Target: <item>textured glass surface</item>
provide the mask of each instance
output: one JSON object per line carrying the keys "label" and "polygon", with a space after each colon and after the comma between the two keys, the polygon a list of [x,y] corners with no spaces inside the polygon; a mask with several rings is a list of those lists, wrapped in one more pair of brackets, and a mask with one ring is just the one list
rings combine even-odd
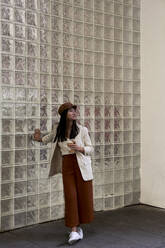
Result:
{"label": "textured glass surface", "polygon": [[1,121],[0,125],[1,131],[0,141],[1,175],[1,222],[0,230],[3,231],[64,217],[64,204],[62,180],[60,175],[54,178],[48,178],[49,167],[50,145],[34,142],[31,138],[35,128],[40,128],[43,135],[47,134],[55,123],[59,121],[58,107],[65,101],[77,103],[78,123],[87,126],[94,148],[94,153],[92,157],[92,164],[94,175],[94,210],[108,210],[139,202],[140,182],[139,170],[140,166],[140,71],[140,0],[65,0],[61,1],[39,0],[2,0],[0,8],[1,18],[1,55],[0,113]]}

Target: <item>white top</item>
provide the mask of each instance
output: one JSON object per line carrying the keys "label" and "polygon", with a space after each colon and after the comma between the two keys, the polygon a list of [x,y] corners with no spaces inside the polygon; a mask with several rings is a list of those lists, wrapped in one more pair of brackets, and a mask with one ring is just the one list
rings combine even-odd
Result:
{"label": "white top", "polygon": [[71,149],[68,145],[68,144],[73,143],[73,139],[66,138],[68,139],[66,141],[58,142],[58,144],[60,148],[62,155],[74,154],[75,152],[75,151]]}
{"label": "white top", "polygon": [[[91,157],[90,157],[93,151],[93,148],[90,137],[88,133],[88,129],[87,128],[80,125],[78,125],[79,129],[79,131],[78,135],[74,138],[77,145],[84,148],[84,154],[78,151],[75,152],[77,159],[78,164],[83,178],[86,181],[91,180],[93,179],[93,175],[91,163]],[[42,142],[45,144],[49,144],[47,143],[52,142],[52,147],[49,159],[50,163],[49,176],[52,176],[62,172],[62,156],[59,145],[57,145],[57,139],[56,142],[53,142],[55,138],[56,134],[56,127],[55,125],[51,132],[43,137],[42,138]]]}

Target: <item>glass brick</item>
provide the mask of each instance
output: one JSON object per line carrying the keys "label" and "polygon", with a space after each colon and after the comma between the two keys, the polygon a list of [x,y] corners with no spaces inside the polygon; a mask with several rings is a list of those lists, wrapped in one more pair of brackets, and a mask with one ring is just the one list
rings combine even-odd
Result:
{"label": "glass brick", "polygon": [[2,50],[3,52],[12,53],[13,51],[13,40],[9,39],[3,37],[1,41]]}
{"label": "glass brick", "polygon": [[14,215],[14,228],[22,227],[26,225],[27,221],[26,223],[26,212],[21,212],[23,213],[18,213]]}
{"label": "glass brick", "polygon": [[17,211],[19,210],[20,211],[26,210],[26,197],[18,197],[20,198],[15,198],[14,201],[14,210]]}
{"label": "glass brick", "polygon": [[84,126],[86,126],[87,127],[89,131],[93,131],[94,129],[94,121],[91,119],[85,119],[84,122]]}
{"label": "glass brick", "polygon": [[25,57],[20,57],[16,56],[15,59],[15,66],[16,70],[26,71],[25,70],[26,62],[25,61]]}
{"label": "glass brick", "polygon": [[122,143],[123,141],[123,133],[119,131],[115,131],[114,134],[114,143]]}
{"label": "glass brick", "polygon": [[[38,85],[38,79],[39,81],[38,74],[36,73],[31,72],[27,73],[27,85],[33,87],[37,87]],[[21,76],[21,80],[22,82],[22,78]]]}
{"label": "glass brick", "polygon": [[15,95],[16,101],[25,101],[26,99],[26,90],[23,88],[16,88],[15,91]]}
{"label": "glass brick", "polygon": [[40,11],[44,13],[49,14],[50,12],[50,1],[46,0],[40,0],[39,4],[40,2]]}
{"label": "glass brick", "polygon": [[95,37],[100,39],[104,37],[104,28],[102,26],[96,25],[94,27],[94,35]]}
{"label": "glass brick", "polygon": [[136,31],[140,31],[140,20],[138,20],[134,19],[133,22],[133,30]]}
{"label": "glass brick", "polygon": [[37,14],[30,11],[27,11],[26,14],[26,21],[28,25],[36,26],[37,24]]}
{"label": "glass brick", "polygon": [[73,26],[73,22],[67,19],[63,19],[63,31],[66,33],[72,33]]}
{"label": "glass brick", "polygon": [[2,103],[2,117],[12,117],[13,115],[13,104],[11,103]]}
{"label": "glass brick", "polygon": [[21,104],[16,104],[15,107],[15,116],[18,117],[25,117],[26,113],[26,104],[20,103]]}
{"label": "glass brick", "polygon": [[25,46],[25,42],[20,41],[16,40],[15,41],[15,52],[16,54],[25,55],[25,48],[26,50]]}
{"label": "glass brick", "polygon": [[[97,65],[103,65],[103,53],[101,52],[97,52],[99,53],[94,53],[94,63]],[[93,61],[92,62],[93,59],[93,55],[92,57],[93,53],[90,54],[89,52],[89,57],[91,58],[91,62],[90,62],[92,65]]]}
{"label": "glass brick", "polygon": [[[15,85],[25,85],[25,79],[26,81],[25,74],[24,72],[16,71],[15,74]],[[28,78],[29,80],[29,77]]]}
{"label": "glass brick", "polygon": [[33,211],[29,211],[26,213],[27,215],[26,219],[27,217],[27,225],[36,224],[38,220],[38,210],[31,210]]}
{"label": "glass brick", "polygon": [[105,93],[104,96],[104,104],[107,105],[112,105],[114,101],[114,97],[113,94],[109,93]]}
{"label": "glass brick", "polygon": [[[48,60],[41,59],[43,60],[41,60],[40,58],[40,72],[43,73],[49,73],[50,71],[50,61]],[[36,67],[36,72],[37,70],[37,64],[35,61]]]}
{"label": "glass brick", "polygon": [[3,71],[2,69],[1,74],[1,80],[2,84],[8,85],[13,84],[13,72],[11,71],[4,71],[6,70]]}
{"label": "glass brick", "polygon": [[93,79],[86,78],[85,80],[84,78],[84,90],[89,91],[93,91],[94,89]]}
{"label": "glass brick", "polygon": [[[15,27],[15,37],[19,39],[25,39],[25,26],[20,25],[16,24]],[[29,36],[29,33],[28,34]]]}
{"label": "glass brick", "polygon": [[140,46],[138,45],[133,45],[133,56],[140,57]]}
{"label": "glass brick", "polygon": [[73,4],[76,6],[84,7],[83,6],[83,2],[85,1],[79,0],[73,0]]}
{"label": "glass brick", "polygon": [[94,12],[94,23],[96,24],[103,25],[104,24],[104,20],[105,16],[101,13],[97,12]]}
{"label": "glass brick", "polygon": [[94,25],[85,23],[84,26],[84,35],[87,36],[93,36],[93,26]]}
{"label": "glass brick", "polygon": [[93,0],[85,0],[84,3],[84,7],[87,9],[93,9]]}
{"label": "glass brick", "polygon": [[132,40],[132,35],[133,37],[132,32],[128,31],[125,30],[123,33],[123,41],[126,42],[130,42],[131,44]]}
{"label": "glass brick", "polygon": [[26,146],[26,135],[22,135],[21,133],[21,135],[17,134],[16,136],[15,134],[15,147],[18,148],[25,148]]}
{"label": "glass brick", "polygon": [[103,105],[104,100],[103,93],[95,92],[95,104],[98,105]]}
{"label": "glass brick", "polygon": [[2,200],[1,203],[1,209],[2,217],[4,215],[8,215],[13,214],[13,200],[12,199],[8,199],[6,200]]}
{"label": "glass brick", "polygon": [[114,92],[114,81],[112,80],[104,80],[104,92],[108,92],[106,93],[111,92],[111,93]]}
{"label": "glass brick", "polygon": [[39,192],[45,193],[49,192],[50,188],[49,180],[47,179],[40,179],[39,184]]}
{"label": "glass brick", "polygon": [[39,127],[38,119],[33,119],[29,118],[31,119],[27,119],[27,130],[30,132],[34,131],[34,130],[38,125]]}
{"label": "glass brick", "polygon": [[2,119],[2,133],[13,133],[13,120],[9,119]]}
{"label": "glass brick", "polygon": [[37,0],[27,0],[26,3],[26,7],[27,9],[36,10],[37,8]]}
{"label": "glass brick", "polygon": [[74,94],[74,103],[77,104],[83,104],[83,98],[84,100],[83,96],[83,92],[76,91]]}
{"label": "glass brick", "polygon": [[2,54],[1,57],[2,65],[2,69],[10,69],[8,70],[13,69],[13,56],[7,55]]}
{"label": "glass brick", "polygon": [[27,207],[28,211],[30,209],[36,209],[38,206],[38,196],[34,195],[30,195],[28,196],[27,197]]}
{"label": "glass brick", "polygon": [[2,183],[6,181],[13,181],[13,168],[11,167],[6,167],[2,168],[1,176],[2,182]]}
{"label": "glass brick", "polygon": [[2,135],[1,138],[2,142],[1,140],[2,145],[2,149],[9,149],[13,148],[13,136],[11,135]]}
{"label": "glass brick", "polygon": [[122,22],[122,17],[118,16],[114,16],[114,26],[117,28],[122,28],[123,20]]}
{"label": "glass brick", "polygon": [[83,17],[84,13],[83,9],[79,8],[74,8],[74,19],[78,21],[83,21]]}
{"label": "glass brick", "polygon": [[62,16],[62,4],[61,4],[58,2],[52,1],[51,4],[51,14],[54,15],[58,16]]}
{"label": "glass brick", "polygon": [[54,30],[58,31],[62,31],[63,26],[62,22],[63,22],[62,18],[56,17],[57,16],[52,16],[51,19],[51,29]]}
{"label": "glass brick", "polygon": [[136,19],[140,20],[140,8],[133,7],[133,18]]}
{"label": "glass brick", "polygon": [[103,86],[104,88],[104,81],[99,79],[95,79],[94,82],[94,86],[95,92],[103,92],[104,91]]}
{"label": "glass brick", "polygon": [[114,193],[115,195],[119,195],[124,194],[124,184],[122,183],[115,183],[114,186]]}
{"label": "glass brick", "polygon": [[69,90],[71,91],[63,91],[63,102],[73,102],[73,91]]}
{"label": "glass brick", "polygon": [[[27,26],[26,30],[27,34],[27,40],[33,41],[37,41],[38,39],[38,30],[36,28],[30,27]],[[45,34],[43,30],[40,31],[40,38],[42,43],[44,39],[44,37],[46,40],[46,42],[48,38],[49,37],[45,38],[44,33]]]}
{"label": "glass brick", "polygon": [[2,35],[12,37],[13,35],[13,24],[5,22],[1,22],[1,29]]}
{"label": "glass brick", "polygon": [[33,193],[31,194],[34,194],[38,193],[38,181],[36,180],[28,180],[27,183],[27,193],[29,194]]}
{"label": "glass brick", "polygon": [[[30,72],[38,72],[39,68],[38,69],[39,66],[38,65],[39,61],[35,58],[27,58],[27,70]],[[47,70],[47,65],[45,66],[46,68]]]}
{"label": "glass brick", "polygon": [[11,183],[5,183],[1,185],[1,196],[2,198],[9,197],[11,198],[13,195],[13,184]]}
{"label": "glass brick", "polygon": [[34,179],[37,179],[38,177],[38,166],[35,164],[30,165],[30,163],[27,167],[27,179],[29,180],[32,179],[30,180]]}
{"label": "glass brick", "polygon": [[39,105],[37,104],[27,104],[27,116],[30,117],[38,117],[39,115]]}
{"label": "glass brick", "polygon": [[[58,61],[52,61],[52,65],[51,70],[52,68],[52,74],[57,74],[58,75],[62,73],[62,63]],[[65,65],[65,69],[66,71],[66,68],[69,68],[66,66],[67,62]],[[72,72],[68,71],[69,75],[70,75],[70,73]],[[71,67],[71,62],[70,65]]]}
{"label": "glass brick", "polygon": [[16,9],[14,11],[14,18],[15,22],[22,23],[20,24],[25,24],[25,11],[24,10]]}
{"label": "glass brick", "polygon": [[40,27],[44,29],[50,29],[50,17],[48,15],[40,14]]}
{"label": "glass brick", "polygon": [[105,27],[111,27],[109,26],[114,27],[114,16],[113,15],[105,14],[104,17],[104,22],[105,30],[104,28],[105,32],[105,34],[108,29]]}
{"label": "glass brick", "polygon": [[26,178],[26,174],[27,174],[26,170],[26,166],[15,166],[15,179],[18,180],[25,180]]}
{"label": "glass brick", "polygon": [[[64,46],[63,51],[63,59],[65,60],[72,61],[73,51],[73,50],[69,48],[65,48]],[[77,50],[75,50],[74,53],[75,54]]]}
{"label": "glass brick", "polygon": [[132,6],[125,5],[123,11],[123,15],[126,17],[132,17]]}
{"label": "glass brick", "polygon": [[117,16],[118,15],[122,16],[123,12],[123,6],[121,4],[115,3],[114,4],[114,12]]}
{"label": "glass brick", "polygon": [[8,230],[13,229],[13,215],[10,215],[6,216],[2,216],[1,219],[1,230],[4,231]]}
{"label": "glass brick", "polygon": [[13,9],[9,7],[5,6],[2,6],[1,9],[1,19],[8,20],[8,21],[12,21],[13,17]]}
{"label": "glass brick", "polygon": [[14,98],[14,88],[8,87],[2,87],[2,100],[5,101],[11,101],[12,100],[13,102]]}
{"label": "glass brick", "polygon": [[107,13],[112,12],[113,14],[114,10],[114,2],[113,1],[105,0],[104,3],[104,12],[109,12]]}
{"label": "glass brick", "polygon": [[72,19],[73,14],[73,10],[72,6],[67,5],[63,5],[63,17],[66,18]]}
{"label": "glass brick", "polygon": [[26,163],[27,161],[26,154],[26,150],[16,150],[15,153],[15,162],[16,164],[20,164],[21,165]]}
{"label": "glass brick", "polygon": [[49,206],[50,196],[50,194],[48,193],[42,193],[44,194],[40,194],[39,197],[39,204],[42,208],[43,207]]}
{"label": "glass brick", "polygon": [[93,14],[94,16],[93,11],[87,10],[86,10],[84,12],[84,22],[89,23],[93,23]]}
{"label": "glass brick", "polygon": [[111,118],[115,115],[114,114],[113,106],[105,105],[104,108],[104,114],[105,118]]}
{"label": "glass brick", "polygon": [[14,2],[16,7],[25,8],[25,0],[15,0]]}
{"label": "glass brick", "polygon": [[[46,30],[40,30],[40,42],[43,43],[50,43],[50,31]],[[38,41],[37,40],[38,38],[36,30],[32,31],[31,29],[30,31],[30,40]]]}

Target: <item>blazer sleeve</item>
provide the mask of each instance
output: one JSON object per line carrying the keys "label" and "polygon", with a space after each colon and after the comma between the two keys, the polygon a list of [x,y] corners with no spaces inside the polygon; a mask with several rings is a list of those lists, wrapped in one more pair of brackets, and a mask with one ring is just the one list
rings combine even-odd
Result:
{"label": "blazer sleeve", "polygon": [[45,144],[49,144],[47,143],[53,142],[54,139],[56,134],[56,130],[54,127],[51,132],[46,135],[45,134],[42,138],[42,142]]}
{"label": "blazer sleeve", "polygon": [[83,129],[85,130],[83,130],[84,132],[84,151],[85,155],[89,156],[93,153],[94,149],[92,145],[91,140],[89,135],[88,130],[85,126]]}

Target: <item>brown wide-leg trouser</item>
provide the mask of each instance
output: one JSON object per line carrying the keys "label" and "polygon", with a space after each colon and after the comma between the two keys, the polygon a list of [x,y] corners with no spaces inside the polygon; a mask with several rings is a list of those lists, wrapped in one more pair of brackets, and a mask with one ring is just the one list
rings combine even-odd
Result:
{"label": "brown wide-leg trouser", "polygon": [[62,173],[64,190],[65,206],[65,225],[68,227],[72,227],[80,225],[78,224],[88,223],[92,221],[94,216],[93,211],[93,193],[92,180],[86,181],[83,180],[78,164],[77,159],[75,154],[71,154],[67,155],[63,155]]}

